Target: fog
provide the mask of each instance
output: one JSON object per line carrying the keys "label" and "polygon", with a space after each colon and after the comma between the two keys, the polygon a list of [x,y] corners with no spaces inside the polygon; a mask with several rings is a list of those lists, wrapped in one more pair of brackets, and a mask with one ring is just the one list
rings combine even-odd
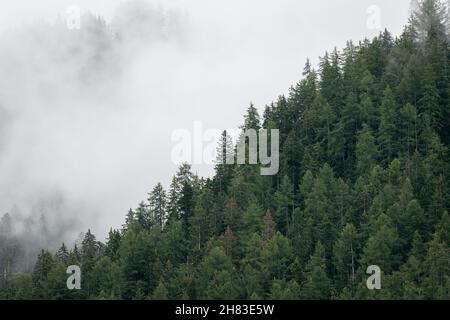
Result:
{"label": "fog", "polygon": [[[408,19],[409,0],[388,1],[344,0],[337,1],[261,0],[178,0],[132,4],[128,1],[104,0],[69,1],[55,0],[16,0],[12,2],[1,1],[0,7],[0,214],[8,212],[17,216],[17,234],[23,234],[26,218],[38,221],[43,215],[48,223],[43,240],[38,245],[57,246],[56,239],[72,243],[79,233],[90,228],[102,240],[110,227],[119,228],[127,210],[147,198],[147,194],[158,181],[167,186],[177,167],[171,160],[171,133],[178,128],[193,130],[194,121],[202,121],[203,127],[220,129],[235,128],[241,124],[244,111],[252,101],[260,110],[300,80],[303,65],[308,57],[316,64],[325,51],[343,47],[348,39],[356,41],[377,35],[380,30],[367,27],[368,9],[372,4],[380,7],[381,29],[387,28],[397,36]],[[72,5],[78,5],[83,14],[80,30],[66,30],[66,9]],[[212,175],[211,165],[197,165],[192,168],[202,176]]]}

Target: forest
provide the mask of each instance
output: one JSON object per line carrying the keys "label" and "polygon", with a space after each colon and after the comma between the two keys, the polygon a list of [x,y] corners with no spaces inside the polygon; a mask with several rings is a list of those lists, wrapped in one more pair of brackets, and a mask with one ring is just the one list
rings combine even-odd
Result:
{"label": "forest", "polygon": [[[332,50],[321,57],[317,71],[308,60],[304,68],[302,79],[290,88],[288,95],[279,96],[260,114],[253,104],[246,111],[241,129],[280,129],[280,169],[276,176],[261,176],[259,166],[227,164],[223,161],[235,148],[225,130],[217,148],[217,162],[213,178],[202,178],[193,173],[189,164],[181,165],[167,190],[160,183],[150,190],[148,198],[127,213],[122,228],[110,230],[108,239],[103,243],[88,229],[79,245],[69,246],[63,243],[55,253],[43,247],[29,272],[13,269],[24,249],[11,230],[12,214],[5,214],[0,220],[0,299],[92,299],[160,300],[171,299],[331,300],[376,299],[429,300],[450,299],[450,155],[450,58],[448,8],[439,0],[421,0],[400,36],[394,37],[387,29],[371,40],[365,39],[357,43],[349,41],[343,50]],[[368,290],[366,268],[371,265],[378,265],[382,272],[382,290]],[[71,265],[80,265],[81,273],[81,290],[68,290],[66,268]]]}

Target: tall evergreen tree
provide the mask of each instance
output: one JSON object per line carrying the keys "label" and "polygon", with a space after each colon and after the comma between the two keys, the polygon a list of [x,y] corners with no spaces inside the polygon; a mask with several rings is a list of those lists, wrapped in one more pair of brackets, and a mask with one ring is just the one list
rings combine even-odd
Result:
{"label": "tall evergreen tree", "polygon": [[396,103],[391,89],[387,87],[384,92],[381,108],[380,106],[380,123],[378,135],[378,140],[380,147],[381,154],[384,160],[384,163],[389,163],[393,160],[396,155],[395,151],[397,150],[397,128],[395,120],[398,118],[398,112]]}
{"label": "tall evergreen tree", "polygon": [[158,183],[149,195],[149,207],[152,218],[155,220],[160,228],[163,229],[167,219],[167,213],[166,209],[167,203],[166,193],[161,183]]}
{"label": "tall evergreen tree", "polygon": [[302,290],[302,294],[304,299],[318,300],[325,300],[330,298],[331,286],[331,282],[326,272],[325,253],[323,245],[319,241],[316,245],[314,255],[312,255],[306,267],[306,277],[307,279],[304,285]]}

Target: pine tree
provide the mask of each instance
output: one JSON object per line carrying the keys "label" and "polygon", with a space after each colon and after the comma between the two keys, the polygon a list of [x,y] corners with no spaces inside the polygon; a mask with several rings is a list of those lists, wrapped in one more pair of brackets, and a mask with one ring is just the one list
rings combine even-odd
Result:
{"label": "pine tree", "polygon": [[332,54],[326,53],[324,57],[321,59],[320,66],[320,76],[321,80],[320,85],[320,91],[322,95],[330,105],[333,110],[339,110],[342,104],[343,100],[342,94],[343,92],[343,85],[341,69],[341,58],[335,47],[335,49]]}
{"label": "pine tree", "polygon": [[408,102],[400,111],[400,127],[401,141],[400,146],[403,151],[408,157],[412,157],[412,156],[418,149],[418,116],[416,108]]}
{"label": "pine tree", "polygon": [[211,250],[205,257],[200,266],[199,271],[201,282],[200,281],[201,286],[199,292],[201,298],[210,299],[237,299],[241,294],[235,269],[229,257],[220,249],[216,247]]}
{"label": "pine tree", "polygon": [[99,297],[110,300],[120,298],[120,288],[122,284],[121,277],[120,269],[117,263],[112,261],[109,257],[104,256],[98,259],[89,275],[89,283],[90,295],[94,297]]}
{"label": "pine tree", "polygon": [[362,130],[358,134],[357,138],[356,151],[356,171],[359,176],[365,176],[369,174],[376,163],[378,150],[376,144],[375,139],[368,125],[364,124]]}
{"label": "pine tree", "polygon": [[306,267],[306,281],[302,289],[302,295],[304,299],[311,300],[325,300],[330,298],[331,288],[331,282],[326,272],[325,252],[322,244],[319,241],[316,245],[314,255],[312,255]]}
{"label": "pine tree", "polygon": [[69,253],[64,243],[63,242],[61,246],[58,250],[55,256],[56,256],[57,261],[65,265],[67,265],[69,261]]}
{"label": "pine tree", "polygon": [[118,252],[120,245],[122,237],[120,231],[116,230],[110,229],[106,244],[105,253],[112,261],[114,261],[118,259]]}
{"label": "pine tree", "polygon": [[347,96],[344,103],[342,108],[341,115],[338,126],[339,132],[342,136],[343,152],[342,157],[342,172],[347,175],[354,167],[355,160],[354,153],[355,148],[356,144],[356,133],[360,125],[359,120],[362,117],[356,116],[359,112],[359,107],[356,95],[351,91]]}
{"label": "pine tree", "polygon": [[298,121],[305,110],[311,105],[315,99],[317,92],[317,73],[313,70],[309,58],[306,63],[302,74],[304,78],[295,87],[291,88],[289,98],[292,108],[291,112],[294,119]]}
{"label": "pine tree", "polygon": [[125,223],[126,224],[122,225],[122,233],[125,233],[128,228],[132,225],[135,220],[135,212],[131,209],[130,208],[125,218]]}
{"label": "pine tree", "polygon": [[161,183],[158,183],[149,195],[149,209],[152,217],[157,223],[161,230],[163,229],[167,219],[167,215],[166,208],[167,204],[166,200],[166,193]]}
{"label": "pine tree", "polygon": [[263,264],[267,270],[270,279],[287,279],[289,276],[289,268],[293,260],[292,254],[293,250],[291,245],[288,239],[279,232],[277,232],[266,244],[262,252]]}
{"label": "pine tree", "polygon": [[378,142],[380,146],[380,151],[385,163],[389,163],[393,160],[396,155],[397,145],[397,128],[395,120],[398,118],[397,106],[391,89],[388,86],[384,92],[384,95],[380,109],[380,123],[378,135]]}
{"label": "pine tree", "polygon": [[194,212],[191,221],[192,228],[191,229],[191,237],[190,237],[194,247],[195,247],[200,251],[204,243],[212,236],[213,236],[216,230],[214,215],[214,204],[213,206],[214,198],[213,191],[208,188],[204,188],[199,196],[198,200],[196,202]]}
{"label": "pine tree", "polygon": [[170,187],[168,195],[168,201],[167,206],[169,223],[171,220],[175,220],[179,219],[179,199],[180,187],[175,177],[173,177]]}
{"label": "pine tree", "polygon": [[450,269],[450,254],[448,249],[448,245],[442,242],[436,234],[435,236],[428,246],[428,252],[424,264],[427,275],[423,281],[423,285],[425,289],[426,297],[429,299],[448,299],[450,292],[449,293]]}
{"label": "pine tree", "polygon": [[95,235],[92,234],[90,228],[85,235],[82,241],[81,246],[81,260],[83,264],[86,264],[86,267],[90,267],[93,262],[94,257],[99,253],[99,245],[96,239]]}
{"label": "pine tree", "polygon": [[360,118],[359,123],[366,123],[372,130],[376,130],[378,126],[378,113],[370,96],[366,93],[365,93],[361,95],[360,99],[359,112]]}
{"label": "pine tree", "polygon": [[233,169],[236,162],[235,155],[235,151],[233,145],[232,139],[229,135],[226,130],[221,134],[221,139],[217,148],[217,156],[216,160],[215,169],[216,174],[214,178],[215,186],[215,191],[218,193],[226,193],[231,180],[233,176]]}
{"label": "pine tree", "polygon": [[45,292],[43,292],[44,287],[47,280],[48,276],[55,264],[55,262],[50,252],[42,250],[38,257],[32,273],[33,289],[34,289],[33,296],[37,298],[42,298],[45,296]]}
{"label": "pine tree", "polygon": [[252,200],[247,208],[244,213],[242,218],[243,228],[241,229],[245,230],[245,233],[250,236],[254,233],[261,233],[263,229],[264,225],[264,209],[258,204],[256,200]]}
{"label": "pine tree", "polygon": [[135,210],[136,222],[138,226],[146,230],[150,230],[154,224],[154,220],[150,212],[149,207],[147,204],[142,201]]}
{"label": "pine tree", "polygon": [[359,242],[357,230],[352,224],[347,224],[342,231],[333,249],[333,253],[334,265],[335,265],[339,283],[339,289],[343,289],[345,287],[350,290],[354,289],[356,278],[356,272],[358,260]]}
{"label": "pine tree", "polygon": [[400,261],[398,254],[399,237],[392,223],[391,219],[382,213],[374,222],[372,226],[373,232],[370,236],[364,248],[362,259],[363,268],[372,265],[376,265],[380,267],[385,274],[390,274],[398,265]]}
{"label": "pine tree", "polygon": [[167,289],[163,282],[160,282],[156,288],[152,295],[152,299],[155,300],[167,300],[169,294]]}
{"label": "pine tree", "polygon": [[244,124],[242,128],[246,130],[252,129],[257,131],[258,132],[261,127],[259,114],[257,110],[254,106],[252,102],[247,110],[246,114],[244,117]]}
{"label": "pine tree", "polygon": [[414,9],[412,13],[412,23],[418,33],[419,38],[422,42],[426,41],[430,39],[446,39],[446,24],[448,19],[446,6],[439,0],[421,0]]}
{"label": "pine tree", "polygon": [[[187,217],[186,213],[189,215],[190,212],[185,211],[191,209],[190,201],[191,201],[189,197],[193,196],[192,191],[194,176],[191,171],[191,164],[183,163],[179,168],[175,176],[173,177],[169,192],[167,208],[168,208],[169,220],[174,219],[180,219],[184,217],[185,220]],[[184,208],[181,207],[183,204]]]}
{"label": "pine tree", "polygon": [[435,130],[439,130],[442,126],[443,123],[441,109],[439,103],[440,96],[435,83],[433,70],[432,70],[430,65],[426,65],[424,69],[422,81],[422,95],[418,102],[419,108],[419,113],[423,113],[427,114],[430,120],[431,127]]}
{"label": "pine tree", "polygon": [[74,264],[79,265],[77,264],[81,263],[81,255],[79,251],[78,247],[75,243],[74,249],[70,251],[69,256],[69,262],[72,266]]}
{"label": "pine tree", "polygon": [[281,183],[279,190],[275,194],[274,199],[274,203],[276,208],[275,218],[278,226],[278,230],[285,234],[289,228],[290,221],[291,217],[290,218],[294,205],[294,193],[293,186],[290,180],[287,176],[284,176]]}
{"label": "pine tree", "polygon": [[277,230],[276,224],[273,219],[272,214],[271,215],[270,211],[267,211],[263,219],[264,223],[264,226],[262,232],[262,236],[263,240],[267,242],[268,241],[274,236]]}

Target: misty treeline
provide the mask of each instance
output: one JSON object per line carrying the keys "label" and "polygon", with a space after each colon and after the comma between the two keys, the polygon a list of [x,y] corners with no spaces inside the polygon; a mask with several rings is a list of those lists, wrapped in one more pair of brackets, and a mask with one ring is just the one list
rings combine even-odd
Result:
{"label": "misty treeline", "polygon": [[[301,82],[292,87],[288,96],[281,96],[265,109],[261,118],[253,105],[248,109],[242,129],[280,129],[280,173],[274,177],[260,176],[259,166],[217,164],[213,178],[203,179],[194,174],[187,163],[180,167],[167,191],[158,183],[150,193],[147,200],[128,212],[121,230],[111,230],[106,243],[100,243],[89,230],[76,247],[63,246],[55,253],[42,250],[31,273],[11,273],[5,263],[12,263],[14,255],[2,256],[2,271],[0,297],[7,299],[429,299],[450,299],[450,234],[449,145],[450,141],[449,76],[450,57],[447,10],[438,0],[422,0],[401,35],[395,38],[386,30],[370,41],[366,39],[356,44],[349,42],[344,50],[325,54],[317,71],[307,62]],[[382,289],[371,291],[366,288],[366,268],[376,264],[382,269]],[[73,264],[81,266],[81,290],[68,291],[66,267]],[[218,149],[218,159],[225,158],[234,148],[225,131]],[[8,227],[8,216],[2,220],[2,235]],[[2,241],[2,247],[14,248],[14,242]]]}
{"label": "misty treeline", "polygon": [[[3,278],[8,274],[20,272],[28,272],[32,270],[36,261],[36,256],[42,248],[53,248],[58,249],[56,244],[62,240],[74,235],[67,231],[82,227],[76,217],[77,211],[66,205],[63,195],[56,193],[51,196],[43,198],[31,207],[30,212],[23,208],[16,206],[7,213],[0,217],[0,266]],[[61,216],[61,211],[67,214]]]}
{"label": "misty treeline", "polygon": [[[81,13],[79,26],[70,26],[71,16],[59,16],[53,24],[38,22],[6,31],[0,38],[0,71],[9,77],[3,77],[0,82],[7,87],[17,88],[11,92],[1,92],[3,109],[20,108],[20,105],[8,106],[8,98],[14,98],[18,91],[33,97],[49,98],[63,97],[67,100],[81,94],[105,94],[101,90],[108,90],[110,82],[116,80],[133,59],[135,54],[144,48],[163,44],[168,45],[183,45],[188,37],[189,24],[187,15],[179,10],[156,7],[142,0],[133,0],[122,3],[116,10],[111,22],[107,23],[102,17],[88,12]],[[52,88],[59,82],[66,83],[67,92],[63,91],[59,84],[57,92]],[[27,102],[26,97],[18,103]]]}
{"label": "misty treeline", "polygon": [[[16,176],[21,172],[8,172],[9,166],[2,167],[4,161],[17,162],[11,154],[11,149],[17,148],[15,136],[17,128],[13,126],[23,120],[23,114],[45,114],[54,107],[70,112],[70,108],[79,107],[84,101],[90,108],[103,107],[100,103],[95,104],[95,97],[101,98],[113,95],[111,82],[118,82],[135,55],[144,48],[151,50],[153,46],[169,45],[183,46],[187,37],[188,23],[187,16],[182,12],[155,7],[142,0],[127,1],[119,6],[109,24],[101,17],[88,13],[83,13],[80,17],[80,29],[69,29],[66,17],[58,17],[54,24],[39,22],[5,31],[0,37],[0,168],[4,185],[10,175],[12,184],[6,187],[25,193],[20,182],[16,184]],[[0,220],[0,271],[4,278],[6,273],[31,271],[41,248],[57,249],[61,239],[71,239],[83,225],[76,212],[85,209],[82,204],[70,204],[63,191],[53,186],[36,186],[22,203],[16,203]],[[11,166],[12,170],[19,170],[15,167]],[[11,190],[3,190],[13,194]]]}

